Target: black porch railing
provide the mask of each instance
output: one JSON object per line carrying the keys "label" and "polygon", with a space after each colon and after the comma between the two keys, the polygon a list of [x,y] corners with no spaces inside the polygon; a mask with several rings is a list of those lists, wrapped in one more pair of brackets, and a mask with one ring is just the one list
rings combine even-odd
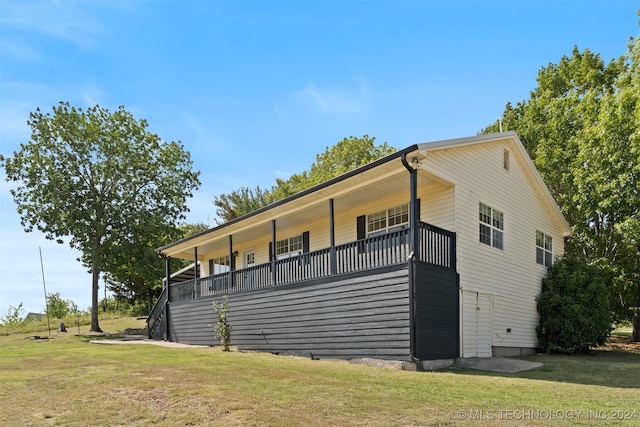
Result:
{"label": "black porch railing", "polygon": [[[407,263],[410,255],[409,230],[403,229],[330,248],[307,253],[301,255],[251,267],[170,285],[169,290],[169,301],[186,300],[239,292],[317,279],[337,274],[343,274],[375,269],[387,266]],[[418,261],[455,269],[455,233],[424,223],[419,223]],[[272,269],[272,264],[275,269],[275,274]]]}
{"label": "black porch railing", "polygon": [[160,328],[160,324],[165,314],[166,303],[168,302],[169,293],[166,286],[165,286],[147,318],[146,322],[147,326],[147,334],[149,338],[152,338],[157,330]]}

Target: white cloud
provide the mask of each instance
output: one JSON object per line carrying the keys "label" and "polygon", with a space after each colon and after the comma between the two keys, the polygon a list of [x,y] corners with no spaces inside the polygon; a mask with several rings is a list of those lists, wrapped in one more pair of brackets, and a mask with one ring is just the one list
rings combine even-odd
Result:
{"label": "white cloud", "polygon": [[64,100],[83,107],[91,107],[98,103],[103,104],[106,96],[104,90],[94,84],[80,84],[72,83],[68,85],[59,85],[55,87],[51,85],[18,81],[1,81],[0,86],[1,95],[0,100],[0,152],[5,153],[17,149],[20,143],[28,142],[31,132],[27,122],[30,112],[34,111],[39,107],[43,113],[51,112],[51,108],[57,105],[59,101]]}
{"label": "white cloud", "polygon": [[3,117],[0,121],[0,152],[5,154],[18,148],[19,142],[25,142],[29,139],[30,133],[30,129],[27,123],[28,118],[33,105],[26,101],[20,101],[2,98],[0,101],[0,117]]}
{"label": "white cloud", "polygon": [[42,56],[39,51],[26,43],[23,38],[15,36],[10,36],[0,40],[0,52],[2,52],[2,56],[6,56],[14,60],[35,63],[41,62]]}
{"label": "white cloud", "polygon": [[369,89],[363,79],[354,77],[348,85],[338,86],[320,86],[314,82],[309,82],[302,88],[294,91],[282,105],[275,105],[274,108],[276,115],[283,116],[289,111],[297,111],[301,109],[308,110],[312,112],[335,116],[344,116],[365,115],[368,110],[368,106],[370,99]]}
{"label": "white cloud", "polygon": [[215,130],[203,123],[199,118],[188,112],[182,111],[180,115],[183,126],[180,127],[182,133],[183,131],[186,135],[184,139],[188,139],[190,150],[197,150],[198,155],[205,153],[212,153],[224,151],[224,149],[230,144],[226,144],[220,137],[215,136]]}
{"label": "white cloud", "polygon": [[89,85],[80,89],[81,97],[84,102],[86,107],[92,107],[98,104],[102,105],[105,96],[104,91],[100,88],[94,85]]}
{"label": "white cloud", "polygon": [[97,44],[99,37],[104,32],[104,28],[96,17],[88,11],[87,3],[68,1],[42,1],[38,2],[20,1],[5,1],[3,5],[3,12],[0,18],[0,24],[8,31],[24,31],[37,33],[46,36],[60,39],[84,49],[92,48]]}

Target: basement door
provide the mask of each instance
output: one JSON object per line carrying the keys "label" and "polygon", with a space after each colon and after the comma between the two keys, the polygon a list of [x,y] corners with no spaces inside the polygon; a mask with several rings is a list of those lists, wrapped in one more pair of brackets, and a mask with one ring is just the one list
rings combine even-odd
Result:
{"label": "basement door", "polygon": [[462,317],[462,346],[463,352],[462,357],[492,357],[492,334],[493,312],[493,295],[480,293],[475,291],[463,290],[462,295],[463,304]]}

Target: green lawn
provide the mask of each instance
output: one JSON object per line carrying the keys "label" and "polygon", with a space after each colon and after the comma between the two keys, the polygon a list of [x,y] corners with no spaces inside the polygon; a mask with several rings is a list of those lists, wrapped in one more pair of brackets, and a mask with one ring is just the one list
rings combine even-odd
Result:
{"label": "green lawn", "polygon": [[[541,369],[515,374],[500,374],[460,369],[432,372],[405,372],[352,364],[342,361],[316,360],[237,351],[224,353],[215,348],[168,348],[146,345],[90,345],[87,327],[83,326],[78,336],[75,326],[66,334],[52,333],[52,339],[26,339],[34,333],[0,336],[0,417],[4,425],[61,425],[68,426],[109,425],[282,425],[327,426],[466,425],[621,425],[614,417],[628,418],[622,425],[640,425],[640,347],[627,345],[624,338],[617,338],[617,346],[593,351],[589,355],[572,357],[542,355],[528,358],[546,364]],[[102,329],[117,333],[129,328],[143,328],[143,321],[132,319],[101,321]]]}

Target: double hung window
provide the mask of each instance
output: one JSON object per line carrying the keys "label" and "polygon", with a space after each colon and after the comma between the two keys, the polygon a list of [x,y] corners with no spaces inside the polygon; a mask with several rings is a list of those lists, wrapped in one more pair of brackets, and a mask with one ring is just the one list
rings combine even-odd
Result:
{"label": "double hung window", "polygon": [[228,272],[230,270],[229,255],[209,260],[209,275],[215,275]]}
{"label": "double hung window", "polygon": [[552,254],[552,237],[540,231],[536,231],[536,262],[541,265],[548,267],[551,267],[553,259]]}
{"label": "double hung window", "polygon": [[409,213],[408,204],[404,204],[399,206],[374,213],[367,216],[367,233],[369,237],[387,233],[405,227],[409,221]]}
{"label": "double hung window", "polygon": [[502,250],[504,246],[504,214],[497,210],[482,203],[479,203],[479,241],[482,243]]}
{"label": "double hung window", "polygon": [[299,235],[284,239],[276,242],[276,258],[279,259],[289,258],[290,257],[299,255],[303,253],[303,235]]}

